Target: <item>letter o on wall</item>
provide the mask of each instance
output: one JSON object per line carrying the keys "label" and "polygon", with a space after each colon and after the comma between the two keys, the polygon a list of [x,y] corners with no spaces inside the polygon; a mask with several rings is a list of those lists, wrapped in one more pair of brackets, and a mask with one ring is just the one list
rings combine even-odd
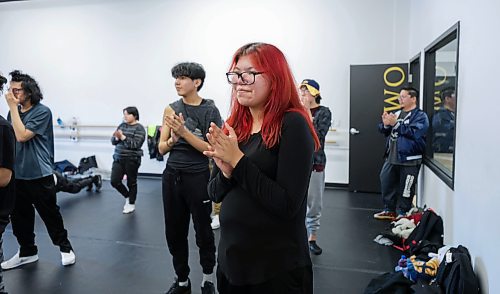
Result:
{"label": "letter o on wall", "polygon": [[[387,69],[386,69],[384,73],[384,80],[385,84],[391,87],[397,87],[401,85],[405,80],[405,74],[404,70],[400,67],[391,67]],[[389,73],[394,72],[392,71],[396,71],[400,73],[401,74],[401,78],[400,80],[396,82],[392,82],[388,81],[388,77]]]}

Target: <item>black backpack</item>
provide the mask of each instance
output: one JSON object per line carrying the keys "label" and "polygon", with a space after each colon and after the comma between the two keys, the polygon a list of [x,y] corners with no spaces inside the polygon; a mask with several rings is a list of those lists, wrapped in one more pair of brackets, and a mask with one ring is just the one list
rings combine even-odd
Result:
{"label": "black backpack", "polygon": [[410,255],[417,255],[422,248],[431,244],[435,245],[436,249],[443,246],[443,239],[444,233],[443,222],[442,218],[435,213],[432,209],[427,209],[423,214],[421,220],[409,236],[404,242],[403,252],[404,251],[410,252]]}
{"label": "black backpack", "polygon": [[404,276],[402,272],[394,272],[390,273],[385,273],[376,277],[371,280],[365,290],[364,294],[409,294],[413,293],[411,288],[412,282]]}
{"label": "black backpack", "polygon": [[91,168],[96,168],[98,167],[95,155],[91,155],[93,156],[85,157],[81,158],[79,163],[78,170],[79,173],[82,174]]}
{"label": "black backpack", "polygon": [[[468,249],[460,244],[457,248],[451,248],[441,263],[436,277],[436,281],[440,286],[442,290],[442,293],[449,294],[473,294],[480,293],[478,280],[473,270],[470,255]],[[450,261],[449,254],[451,254],[451,259]]]}

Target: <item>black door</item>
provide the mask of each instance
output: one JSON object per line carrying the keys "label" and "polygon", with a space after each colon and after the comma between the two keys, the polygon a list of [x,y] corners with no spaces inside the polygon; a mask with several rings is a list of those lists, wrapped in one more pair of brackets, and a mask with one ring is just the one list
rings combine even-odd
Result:
{"label": "black door", "polygon": [[352,65],[350,69],[350,118],[349,187],[349,191],[371,192],[380,193],[379,173],[382,165],[385,146],[385,137],[378,130],[377,126],[381,119],[382,111],[391,111],[399,109],[398,97],[401,88],[406,85],[407,72],[408,64],[386,64],[384,65]]}
{"label": "black door", "polygon": [[412,87],[419,91],[420,91],[420,54],[418,54],[410,60],[409,75],[408,82],[410,85]]}

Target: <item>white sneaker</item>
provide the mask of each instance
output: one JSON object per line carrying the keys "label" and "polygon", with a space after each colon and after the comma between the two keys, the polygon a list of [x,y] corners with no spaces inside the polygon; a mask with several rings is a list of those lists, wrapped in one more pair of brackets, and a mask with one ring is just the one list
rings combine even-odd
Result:
{"label": "white sneaker", "polygon": [[61,252],[61,261],[63,266],[67,266],[75,264],[76,260],[76,257],[72,249],[69,253]]}
{"label": "white sneaker", "polygon": [[219,215],[214,215],[212,218],[211,224],[211,228],[214,230],[218,229],[220,228]]}
{"label": "white sneaker", "polygon": [[37,254],[31,256],[21,257],[19,255],[19,251],[17,251],[17,252],[13,257],[8,260],[1,263],[1,268],[4,270],[12,269],[22,265],[30,263],[35,262],[39,259]]}
{"label": "white sneaker", "polygon": [[126,199],[123,209],[124,210],[130,205],[129,200],[129,198],[126,198]]}
{"label": "white sneaker", "polygon": [[126,201],[122,212],[125,214],[131,213],[135,211],[135,204],[131,204],[130,205],[129,200],[130,199],[126,198]]}

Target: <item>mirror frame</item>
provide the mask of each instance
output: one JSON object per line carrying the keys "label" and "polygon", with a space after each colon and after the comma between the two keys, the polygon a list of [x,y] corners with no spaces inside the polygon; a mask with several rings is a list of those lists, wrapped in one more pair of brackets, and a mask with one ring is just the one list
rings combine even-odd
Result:
{"label": "mirror frame", "polygon": [[[430,126],[432,123],[432,116],[434,112],[435,80],[436,52],[451,42],[456,40],[457,44],[456,57],[456,75],[454,85],[456,98],[458,101],[459,51],[459,46],[460,42],[459,38],[460,22],[458,22],[450,28],[428,46],[425,49],[424,72],[424,85],[423,110],[428,114]],[[455,125],[453,142],[454,146],[453,159],[452,167],[451,171],[446,168],[435,159],[434,159],[432,127],[430,127],[427,135],[426,150],[424,157],[423,163],[427,166],[444,182],[453,190],[454,188],[455,163],[456,145],[456,127],[458,119],[458,106],[455,112]]]}

